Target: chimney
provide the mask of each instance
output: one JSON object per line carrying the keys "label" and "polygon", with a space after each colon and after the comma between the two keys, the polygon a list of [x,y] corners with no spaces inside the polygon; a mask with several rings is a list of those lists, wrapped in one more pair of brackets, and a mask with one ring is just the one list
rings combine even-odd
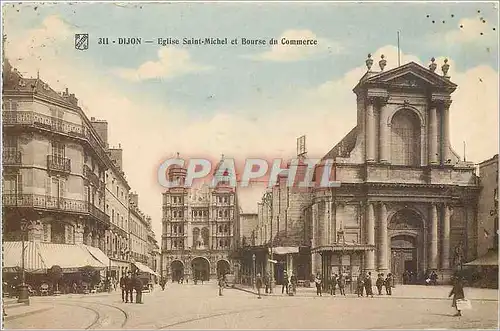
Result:
{"label": "chimney", "polygon": [[108,125],[107,121],[97,120],[96,121],[95,117],[91,117],[91,123],[100,138],[103,142],[105,147],[107,148],[109,147],[108,142]]}
{"label": "chimney", "polygon": [[131,193],[130,194],[130,200],[133,205],[137,207],[138,207],[138,194],[135,192]]}
{"label": "chimney", "polygon": [[75,106],[78,106],[78,100],[75,96],[75,94],[70,94],[68,99],[71,104]]}
{"label": "chimney", "polygon": [[119,170],[122,170],[122,159],[123,149],[122,151],[121,146],[119,143],[119,147],[110,149],[109,150],[111,160],[114,161]]}

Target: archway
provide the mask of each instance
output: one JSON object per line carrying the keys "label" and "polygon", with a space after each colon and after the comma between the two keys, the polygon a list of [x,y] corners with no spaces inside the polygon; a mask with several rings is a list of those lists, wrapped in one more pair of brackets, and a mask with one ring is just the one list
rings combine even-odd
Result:
{"label": "archway", "polygon": [[184,273],[184,264],[181,262],[183,261],[175,260],[171,263],[170,269],[171,267],[172,281],[178,281],[183,277]]}
{"label": "archway", "polygon": [[425,271],[420,267],[425,249],[423,239],[423,223],[421,215],[413,210],[405,208],[395,213],[391,218],[389,225],[389,229],[391,240],[391,271],[398,283],[416,283],[419,281],[420,273]]}
{"label": "archway", "polygon": [[418,166],[420,165],[421,150],[420,137],[420,119],[414,111],[407,109],[403,109],[396,112],[392,118],[391,123],[391,164],[395,165]]}
{"label": "archway", "polygon": [[201,257],[197,257],[192,260],[191,264],[192,268],[192,276],[194,279],[207,281],[209,280],[210,272],[210,266],[209,261],[205,258]]}
{"label": "archway", "polygon": [[224,260],[219,260],[217,263],[217,274],[218,276],[225,275],[230,273],[230,265],[228,261]]}

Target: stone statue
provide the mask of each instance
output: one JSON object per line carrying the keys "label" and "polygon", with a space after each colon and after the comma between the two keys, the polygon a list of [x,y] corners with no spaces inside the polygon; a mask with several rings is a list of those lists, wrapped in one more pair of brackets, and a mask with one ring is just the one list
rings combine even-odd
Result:
{"label": "stone statue", "polygon": [[454,259],[453,257],[454,265],[457,266],[462,266],[463,262],[463,246],[461,241],[456,247],[455,245],[454,254]]}

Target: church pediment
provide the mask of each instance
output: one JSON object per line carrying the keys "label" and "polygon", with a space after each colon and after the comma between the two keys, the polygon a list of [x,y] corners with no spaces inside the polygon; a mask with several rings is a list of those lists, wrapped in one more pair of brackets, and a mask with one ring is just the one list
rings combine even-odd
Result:
{"label": "church pediment", "polygon": [[432,88],[438,90],[445,90],[451,93],[456,89],[457,85],[453,83],[448,79],[440,75],[413,62],[407,64],[384,72],[376,73],[358,84],[357,89],[362,86],[371,87],[400,88],[420,89],[425,88]]}

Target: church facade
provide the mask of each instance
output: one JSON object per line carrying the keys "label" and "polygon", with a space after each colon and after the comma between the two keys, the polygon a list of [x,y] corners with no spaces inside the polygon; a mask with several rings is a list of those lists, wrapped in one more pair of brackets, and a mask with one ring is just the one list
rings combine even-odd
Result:
{"label": "church facade", "polygon": [[220,182],[216,187],[205,186],[185,188],[186,168],[172,166],[169,171],[169,180],[179,180],[179,186],[170,188],[163,194],[163,212],[162,255],[161,268],[163,277],[177,282],[180,278],[189,279],[207,280],[215,278],[219,275],[233,272],[233,267],[229,255],[236,243],[235,238],[239,238],[238,229],[238,221],[239,211],[236,192],[235,188]]}
{"label": "church facade", "polygon": [[383,57],[379,62],[380,72],[372,71],[373,60],[370,55],[366,62],[368,70],[353,90],[357,98],[357,124],[323,159],[334,159],[334,173],[341,186],[336,188],[318,188],[313,191],[312,205],[304,211],[305,222],[312,224],[312,240],[311,244],[312,262],[311,271],[315,274],[320,273],[326,281],[333,274],[343,273],[354,277],[363,271],[395,275],[396,281],[400,281],[404,272],[420,276],[434,269],[442,279],[447,279],[462,262],[475,258],[477,241],[477,201],[479,186],[473,164],[463,161],[450,144],[450,114],[453,110],[451,96],[457,87],[447,75],[449,68],[446,59],[442,67],[442,75],[436,73],[437,64],[433,60],[428,69],[412,62],[384,72],[386,61]]}

